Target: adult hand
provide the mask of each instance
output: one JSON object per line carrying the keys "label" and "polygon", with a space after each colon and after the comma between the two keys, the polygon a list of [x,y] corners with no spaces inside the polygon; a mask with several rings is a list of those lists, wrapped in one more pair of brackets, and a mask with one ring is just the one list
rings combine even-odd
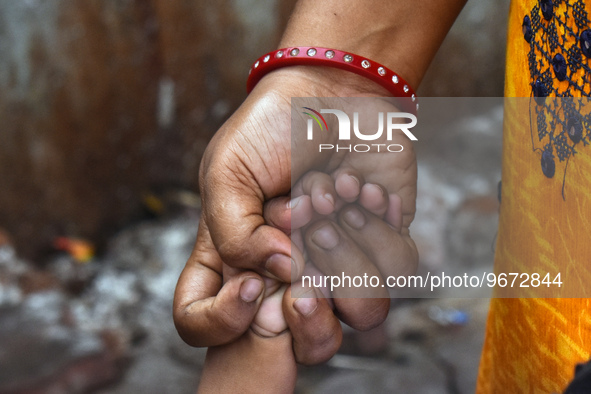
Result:
{"label": "adult hand", "polygon": [[[304,265],[301,256],[292,256],[290,238],[280,230],[266,225],[263,216],[263,203],[268,199],[288,193],[291,186],[290,96],[320,94],[327,81],[321,83],[323,71],[309,69],[304,71],[294,67],[272,73],[263,79],[242,105],[217,133],[208,146],[201,165],[200,180],[203,208],[196,244],[177,285],[174,303],[174,321],[181,337],[192,346],[214,346],[229,342],[241,335],[248,328],[261,301],[264,287],[260,274],[290,282],[292,269],[297,272]],[[253,272],[237,272],[239,268],[252,270]],[[230,267],[234,268],[233,277],[228,274]],[[325,88],[324,93],[331,91]]]}
{"label": "adult hand", "polygon": [[[337,96],[343,93],[334,90],[334,85],[362,95],[375,91],[360,79],[348,84],[336,84],[339,74],[332,71],[310,68],[302,69],[295,67],[274,72],[263,79],[242,106],[215,136],[207,150],[201,167],[200,182],[203,200],[203,211],[196,245],[177,286],[174,310],[175,323],[183,339],[194,346],[214,346],[234,340],[248,328],[262,300],[263,282],[260,274],[289,282],[292,273],[301,274],[304,266],[304,258],[297,248],[293,248],[288,236],[278,229],[265,224],[263,213],[264,202],[278,196],[287,194],[291,186],[291,177],[298,178],[310,168],[320,168],[335,175],[356,168],[368,172],[362,162],[357,163],[346,155],[319,155],[312,151],[298,163],[291,163],[290,98],[300,96]],[[414,195],[416,168],[414,164],[414,155],[410,149],[411,155],[398,163],[401,176],[387,187],[400,197],[403,221],[399,237],[410,251],[410,261],[398,263],[403,266],[416,264],[416,250],[408,234],[408,226],[414,214]],[[339,314],[353,326],[368,328],[382,322],[389,306],[382,302],[368,315],[354,307],[355,312],[348,313],[346,304],[340,305]],[[329,304],[323,300],[318,302],[314,310],[323,327],[336,327],[336,323]],[[312,327],[310,318],[300,319],[289,325]],[[310,334],[296,349],[312,349],[305,344],[315,341]],[[293,331],[305,333],[312,331],[301,328]],[[325,355],[313,356],[312,361],[322,359]],[[292,299],[291,307],[296,307],[296,301]],[[297,358],[306,362],[306,356]],[[398,167],[388,167],[388,172]]]}

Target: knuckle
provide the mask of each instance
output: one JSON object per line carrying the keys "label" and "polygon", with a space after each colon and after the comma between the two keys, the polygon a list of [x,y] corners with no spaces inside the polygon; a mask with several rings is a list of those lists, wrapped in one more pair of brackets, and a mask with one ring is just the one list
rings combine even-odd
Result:
{"label": "knuckle", "polygon": [[223,336],[229,338],[229,340],[233,340],[241,335],[248,329],[250,322],[237,314],[232,313],[225,309],[220,309],[215,312],[215,317],[212,316],[211,319],[217,322],[216,326],[218,332],[223,333]]}
{"label": "knuckle", "polygon": [[237,237],[233,237],[226,240],[222,243],[218,245],[217,250],[224,263],[234,268],[248,268],[246,262],[250,261],[249,257],[245,250],[249,250],[244,247],[244,243],[242,239],[238,239]]}
{"label": "knuckle", "polygon": [[300,364],[310,366],[326,362],[336,354],[340,347],[342,342],[342,332],[339,330],[335,332],[333,331],[327,332],[323,335],[317,336],[310,342],[308,346],[301,346],[297,348],[295,353],[296,361]]}
{"label": "knuckle", "polygon": [[178,334],[181,339],[188,345],[194,347],[201,347],[205,345],[201,343],[199,333],[194,329],[196,328],[190,326],[187,321],[188,319],[188,313],[186,309],[182,308],[174,308],[173,313],[173,321]]}

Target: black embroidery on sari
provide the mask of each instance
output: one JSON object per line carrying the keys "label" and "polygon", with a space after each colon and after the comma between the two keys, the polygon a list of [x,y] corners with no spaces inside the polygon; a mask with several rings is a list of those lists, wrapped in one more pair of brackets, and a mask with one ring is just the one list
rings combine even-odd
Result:
{"label": "black embroidery on sari", "polygon": [[[565,200],[565,183],[569,160],[583,147],[591,143],[591,115],[587,107],[589,102],[585,99],[573,99],[580,96],[587,97],[591,96],[591,68],[588,63],[591,56],[591,33],[589,17],[583,0],[572,1],[562,0],[540,0],[523,19],[522,26],[524,42],[529,48],[528,57],[532,103],[530,105],[530,116],[532,147],[533,151],[540,155],[540,171],[548,178],[553,178],[558,170],[558,163],[563,170],[562,195]],[[553,99],[549,97],[557,97],[562,99]]]}

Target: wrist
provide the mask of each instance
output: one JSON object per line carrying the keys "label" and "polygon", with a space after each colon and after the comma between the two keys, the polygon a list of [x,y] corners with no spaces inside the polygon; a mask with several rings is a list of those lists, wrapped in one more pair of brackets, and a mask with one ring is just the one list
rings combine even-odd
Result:
{"label": "wrist", "polygon": [[395,72],[408,82],[411,87],[417,89],[431,61],[466,0],[401,0],[397,1],[369,0],[361,2],[357,0],[299,0],[280,43],[280,47],[304,46],[334,48],[362,56],[382,64]]}
{"label": "wrist", "polygon": [[[280,48],[309,46],[312,47],[321,47],[339,50],[363,57],[381,64],[392,70],[408,82],[415,90],[422,79],[423,73],[419,73],[416,66],[413,68],[413,63],[403,51],[400,44],[397,40],[391,37],[392,33],[392,29],[387,34],[383,31],[374,31],[368,32],[362,37],[324,37],[321,35],[315,38],[304,36],[300,37],[296,34],[289,35],[283,39],[279,45]],[[349,76],[349,72],[341,74],[344,79],[356,81],[360,75]],[[383,44],[388,41],[388,45]]]}
{"label": "wrist", "polygon": [[198,392],[202,394],[215,393],[246,392],[251,393],[292,393],[295,387],[297,369],[293,354],[291,333],[286,332],[272,339],[261,338],[249,330],[236,341],[229,344],[208,349],[199,387]]}

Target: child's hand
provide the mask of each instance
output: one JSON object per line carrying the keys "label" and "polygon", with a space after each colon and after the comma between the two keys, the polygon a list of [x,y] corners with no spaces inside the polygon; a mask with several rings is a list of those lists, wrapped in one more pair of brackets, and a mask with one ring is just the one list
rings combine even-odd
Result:
{"label": "child's hand", "polygon": [[[334,180],[326,174],[318,172],[310,172],[304,176],[294,189],[294,193],[299,195],[290,201],[286,198],[277,198],[268,202],[265,207],[265,220],[269,223],[291,235],[300,250],[305,252],[300,229],[323,217],[336,217],[336,213],[347,204],[358,200],[363,209],[370,213],[374,214],[381,219],[388,217],[394,219],[389,222],[391,227],[398,224],[396,218],[401,218],[399,199],[392,197],[392,204],[383,186],[376,184],[363,184],[361,175],[352,171],[340,173]],[[266,279],[266,292],[265,297],[251,327],[254,332],[263,337],[269,337],[277,335],[288,327],[281,309],[281,299],[287,286],[280,286],[279,282]],[[312,266],[312,261],[306,267],[307,274],[318,270]],[[329,299],[329,303],[332,308],[332,303]]]}
{"label": "child's hand", "polygon": [[[309,195],[314,212],[318,215],[330,215],[339,211],[345,204],[357,202],[365,209],[375,215],[383,218],[386,213],[391,214],[385,219],[394,227],[400,227],[401,213],[400,198],[395,194],[388,195],[386,187],[377,183],[366,183],[363,176],[360,172],[351,168],[346,170],[341,170],[331,175],[316,171],[308,172],[297,182],[292,191],[292,199],[296,200]],[[389,206],[390,202],[396,205]]]}
{"label": "child's hand", "polygon": [[[323,217],[336,219],[336,215],[345,205],[356,202],[367,211],[382,219],[399,233],[402,226],[402,202],[400,197],[394,193],[389,194],[383,185],[375,183],[365,183],[362,174],[352,169],[347,170],[339,171],[331,176],[322,172],[314,171],[308,172],[297,182],[292,191],[292,197],[290,201],[285,197],[276,198],[266,203],[264,215],[267,223],[283,230],[286,234],[291,235],[292,242],[298,247],[300,251],[304,251],[301,229],[311,223]],[[286,204],[290,208],[286,210]]]}
{"label": "child's hand", "polygon": [[250,328],[256,334],[265,338],[271,338],[281,334],[288,328],[282,309],[282,302],[285,292],[288,287],[288,284],[283,284],[271,279],[265,279],[266,288],[265,291],[265,296],[257,313],[255,316]]}

